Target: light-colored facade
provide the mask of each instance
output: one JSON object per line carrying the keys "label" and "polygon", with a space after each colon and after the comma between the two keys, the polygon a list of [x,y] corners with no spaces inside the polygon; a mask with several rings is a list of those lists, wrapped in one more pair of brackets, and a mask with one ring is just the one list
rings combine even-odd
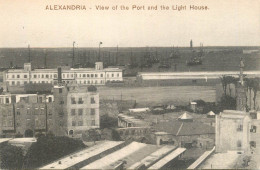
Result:
{"label": "light-colored facade", "polygon": [[74,133],[86,131],[86,130],[94,128],[98,128],[100,127],[99,114],[99,94],[95,92],[88,92],[83,93],[77,90],[73,90],[68,93],[67,98],[67,110],[68,114],[67,123],[68,133],[71,135],[75,134]]}
{"label": "light-colored facade", "polygon": [[[72,87],[59,85],[60,86],[54,86],[53,90],[53,94],[46,95],[28,94],[22,94],[2,95],[0,96],[5,102],[0,104],[0,136],[8,136],[13,137],[16,135],[26,136],[26,131],[34,135],[38,133],[45,133],[52,132],[53,134],[61,136],[66,135],[74,136],[92,128],[99,128],[99,95],[96,91],[91,92],[86,90],[80,91],[77,86]],[[10,102],[6,103],[7,98]]]}
{"label": "light-colored facade", "polygon": [[249,152],[250,150],[249,146],[250,140],[250,131],[251,119],[249,113],[243,111],[229,110],[225,110],[219,114],[216,118],[216,152],[225,152],[233,150],[234,151]]}
{"label": "light-colored facade", "polygon": [[[73,83],[77,84],[86,85],[104,85],[108,82],[114,82],[123,81],[122,69],[116,68],[103,68],[103,62],[97,62],[95,68],[80,68],[76,69],[67,67],[61,67],[61,76],[63,83],[69,84],[73,84]],[[32,70],[30,63],[24,63],[24,69],[10,69],[4,72],[3,77],[5,89],[9,87],[16,86],[23,86],[29,83],[43,83],[58,84],[58,69],[36,69]]]}

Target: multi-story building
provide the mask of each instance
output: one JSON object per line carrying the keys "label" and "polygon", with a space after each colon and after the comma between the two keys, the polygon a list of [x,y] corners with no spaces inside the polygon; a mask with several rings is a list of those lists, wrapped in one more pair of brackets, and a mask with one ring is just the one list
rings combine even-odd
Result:
{"label": "multi-story building", "polygon": [[251,120],[250,115],[246,112],[242,111],[230,110],[225,110],[219,114],[216,118],[216,148],[216,152],[226,152],[230,150],[237,151],[245,152],[249,152],[250,134],[250,126]]}
{"label": "multi-story building", "polygon": [[57,135],[68,135],[73,136],[76,134],[80,134],[85,131],[92,128],[99,128],[99,94],[95,91],[89,91],[80,89],[76,86],[56,85],[53,89],[53,94],[46,95],[30,94],[16,94],[1,95],[0,98],[3,101],[0,105],[0,136],[11,136],[20,135],[29,136],[41,133],[51,132]]}
{"label": "multi-story building", "polygon": [[123,81],[122,73],[122,69],[116,68],[103,68],[103,62],[95,62],[95,68],[71,68],[67,66],[62,67],[58,67],[58,69],[32,69],[31,63],[24,63],[24,69],[10,69],[4,72],[3,76],[4,84],[4,91],[11,87],[18,86],[23,86],[30,83],[50,83],[56,85],[58,82],[58,71],[60,70],[63,83],[70,84],[93,85],[104,85],[109,82],[116,82]]}
{"label": "multi-story building", "polygon": [[248,112],[242,111],[228,110],[224,110],[220,115],[216,116],[216,151],[221,153],[231,151],[235,151],[242,152],[248,155],[252,156],[252,160],[254,160],[258,164],[257,167],[260,167],[259,161],[260,157],[260,112],[252,111]]}

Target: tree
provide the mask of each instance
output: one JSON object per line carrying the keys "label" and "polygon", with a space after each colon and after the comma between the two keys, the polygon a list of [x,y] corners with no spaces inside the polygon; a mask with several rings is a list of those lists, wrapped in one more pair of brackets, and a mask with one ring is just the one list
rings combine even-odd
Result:
{"label": "tree", "polygon": [[256,109],[256,101],[257,93],[260,89],[259,82],[260,84],[259,78],[254,78],[252,84],[252,89],[254,94],[253,99],[254,105],[254,109]]}
{"label": "tree", "polygon": [[117,127],[118,123],[118,122],[117,118],[111,117],[107,115],[102,115],[100,118],[100,128],[102,129],[106,128],[110,128]]}
{"label": "tree", "polygon": [[223,95],[220,102],[219,101],[218,105],[220,108],[220,110],[236,110],[236,99],[230,96],[224,95]]}
{"label": "tree", "polygon": [[25,157],[25,168],[28,169],[32,169],[37,168],[51,162],[51,161],[56,160],[64,156],[81,149],[85,148],[85,146],[81,140],[78,140],[64,136],[60,137],[61,136],[57,137],[52,135],[48,135],[46,136],[40,136],[37,140],[37,142],[33,143],[30,147]]}
{"label": "tree", "polygon": [[33,137],[33,131],[31,129],[27,129],[25,132],[25,137]]}
{"label": "tree", "polygon": [[224,93],[225,97],[226,96],[226,92],[227,84],[226,76],[224,75],[220,77],[220,78],[222,85]]}
{"label": "tree", "polygon": [[233,84],[235,85],[237,83],[237,79],[235,77],[231,76],[225,76],[225,80],[227,85],[228,85],[229,89],[229,94],[231,97],[231,89],[230,85]]}
{"label": "tree", "polygon": [[10,145],[11,144],[4,144],[0,146],[0,151],[1,159],[0,164],[1,162],[1,169],[22,169],[23,162],[24,158],[22,149],[18,147]]}
{"label": "tree", "polygon": [[95,86],[91,85],[88,87],[88,91],[91,92],[96,92],[97,90],[97,88]]}

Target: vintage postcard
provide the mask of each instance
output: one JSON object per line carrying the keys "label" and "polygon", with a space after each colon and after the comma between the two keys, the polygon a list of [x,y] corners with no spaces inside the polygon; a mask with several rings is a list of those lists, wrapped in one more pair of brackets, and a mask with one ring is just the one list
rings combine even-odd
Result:
{"label": "vintage postcard", "polygon": [[134,169],[260,169],[260,0],[254,0],[45,0],[0,0],[0,169],[114,169],[119,170]]}

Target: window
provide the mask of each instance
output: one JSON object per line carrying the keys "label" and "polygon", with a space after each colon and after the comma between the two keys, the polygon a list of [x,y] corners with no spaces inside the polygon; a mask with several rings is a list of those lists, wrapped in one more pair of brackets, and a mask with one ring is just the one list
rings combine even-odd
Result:
{"label": "window", "polygon": [[71,109],[71,115],[75,116],[74,115],[76,114],[75,109]]}
{"label": "window", "polygon": [[95,126],[95,120],[91,120],[91,126]]}
{"label": "window", "polygon": [[12,75],[12,78],[15,78],[15,75]]}
{"label": "window", "polygon": [[76,126],[76,122],[74,121],[72,121],[72,126]]}
{"label": "window", "polygon": [[95,115],[95,109],[91,108],[91,115]]}
{"label": "window", "polygon": [[12,81],[12,85],[15,85],[15,81]]}
{"label": "window", "polygon": [[71,97],[71,104],[76,104],[76,102],[75,97]]}
{"label": "window", "polygon": [[97,73],[96,75],[95,73],[95,77],[98,77]]}
{"label": "window", "polygon": [[6,104],[10,103],[9,102],[9,98],[6,98]]}
{"label": "window", "polygon": [[79,109],[78,111],[78,115],[81,116],[83,113],[83,109]]}
{"label": "window", "polygon": [[91,77],[94,77],[93,73],[92,75],[91,73]]}
{"label": "window", "polygon": [[64,104],[64,101],[60,101],[60,104]]}
{"label": "window", "polygon": [[54,78],[57,78],[57,74],[54,74]]}
{"label": "window", "polygon": [[20,75],[17,75],[17,78],[20,78]]}
{"label": "window", "polygon": [[67,78],[69,78],[69,74],[67,74]]}
{"label": "window", "polygon": [[256,129],[257,127],[253,125],[252,125],[250,130],[250,132],[255,133],[256,133]]}
{"label": "window", "polygon": [[117,77],[119,77],[119,73],[117,73]]}
{"label": "window", "polygon": [[37,75],[32,76],[35,78],[37,78]]}
{"label": "window", "polygon": [[87,77],[89,77],[89,74],[87,74]]}
{"label": "window", "polygon": [[83,77],[86,77],[86,74],[83,74]]}
{"label": "window", "polygon": [[83,126],[83,121],[79,121],[78,124],[78,126]]}
{"label": "window", "polygon": [[112,77],[114,77],[114,74],[112,74]]}
{"label": "window", "polygon": [[257,113],[250,113],[250,117],[253,119],[257,119]]}
{"label": "window", "polygon": [[78,104],[83,104],[83,101],[81,96],[78,101]]}
{"label": "window", "polygon": [[256,142],[254,141],[250,141],[250,147],[252,148],[256,148]]}
{"label": "window", "polygon": [[103,74],[100,74],[100,77],[103,77]]}
{"label": "window", "polygon": [[24,75],[24,78],[27,78],[27,75]]}
{"label": "window", "polygon": [[44,78],[44,75],[42,75],[42,78]]}
{"label": "window", "polygon": [[18,114],[16,115],[20,115],[20,111],[18,109],[16,113]]}
{"label": "window", "polygon": [[60,87],[59,89],[59,93],[62,93],[62,89]]}
{"label": "window", "polygon": [[242,147],[242,144],[240,140],[238,141],[237,142],[237,147]]}
{"label": "window", "polygon": [[46,78],[49,78],[49,75],[46,75]]}
{"label": "window", "polygon": [[243,125],[239,125],[237,129],[237,131],[243,131]]}
{"label": "window", "polygon": [[95,104],[95,102],[94,97],[91,97],[91,104]]}

